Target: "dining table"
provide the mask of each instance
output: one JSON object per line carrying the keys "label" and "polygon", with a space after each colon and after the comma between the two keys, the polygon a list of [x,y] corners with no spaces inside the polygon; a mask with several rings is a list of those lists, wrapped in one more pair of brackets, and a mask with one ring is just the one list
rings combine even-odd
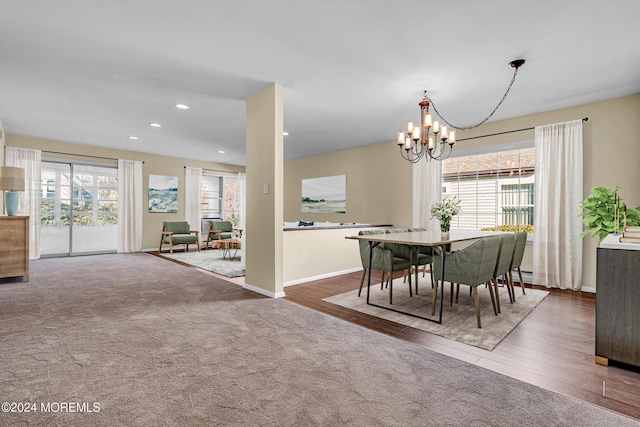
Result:
{"label": "dining table", "polygon": [[443,306],[443,288],[440,292],[439,311],[437,317],[424,316],[417,314],[399,310],[393,307],[379,305],[370,301],[371,273],[371,263],[374,248],[380,244],[389,243],[401,244],[411,246],[416,251],[421,247],[431,247],[435,254],[439,255],[441,266],[440,273],[441,271],[440,283],[444,284],[446,249],[450,244],[465,242],[498,235],[505,234],[503,232],[489,231],[463,230],[451,230],[448,235],[444,234],[439,231],[420,231],[358,235],[350,235],[345,238],[366,241],[369,243],[369,261],[367,291],[367,304],[373,306],[433,322],[442,324]]}

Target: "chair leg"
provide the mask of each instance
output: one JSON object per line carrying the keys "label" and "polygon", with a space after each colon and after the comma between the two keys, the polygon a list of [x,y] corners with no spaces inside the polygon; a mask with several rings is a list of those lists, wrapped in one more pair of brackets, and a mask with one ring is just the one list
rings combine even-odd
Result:
{"label": "chair leg", "polygon": [[384,286],[385,272],[383,271],[381,271],[381,290],[383,290]]}
{"label": "chair leg", "polygon": [[493,286],[490,285],[488,286],[492,302],[492,304],[494,311],[494,313],[497,317],[498,313],[496,303]]}
{"label": "chair leg", "polygon": [[456,293],[455,300],[456,304],[458,303],[458,299],[459,293],[460,285],[458,282],[456,285]]}
{"label": "chair leg", "polygon": [[511,270],[504,274],[510,290],[511,299],[512,297],[512,302],[516,302],[515,292],[512,274]]}
{"label": "chair leg", "polygon": [[413,296],[412,291],[412,272],[409,268],[409,270],[407,270],[409,274],[408,273],[409,281],[408,279],[409,289],[410,297],[412,297]]}
{"label": "chair leg", "polygon": [[159,251],[157,252],[161,253],[162,243],[163,243],[162,236],[161,238],[159,247]]}
{"label": "chair leg", "polygon": [[520,285],[522,289],[523,294],[525,294],[525,287],[523,279],[522,274],[520,267],[517,268],[517,269],[519,276],[520,281]]}
{"label": "chair leg", "polygon": [[389,272],[387,282],[387,286],[389,289],[389,303],[391,306],[392,302],[393,282],[393,274]]}
{"label": "chair leg", "polygon": [[454,288],[454,284],[452,281],[450,284],[450,306],[454,305],[453,304],[453,298]]}
{"label": "chair leg", "polygon": [[478,328],[481,328],[480,312],[479,305],[478,290],[478,286],[473,286],[473,296],[476,313],[477,320],[477,324]]}
{"label": "chair leg", "polygon": [[170,247],[170,252],[172,255],[173,251],[173,243],[171,237],[170,239],[170,243],[169,241]]}
{"label": "chair leg", "polygon": [[363,268],[363,273],[361,279],[358,295],[358,297],[360,297],[364,281],[367,270],[366,267],[364,270]]}
{"label": "chair leg", "polygon": [[434,278],[433,271],[433,263],[431,263],[429,264],[430,268],[430,275],[432,286],[433,289]]}
{"label": "chair leg", "polygon": [[415,294],[418,295],[418,276],[419,272],[418,270],[418,266],[415,266]]}
{"label": "chair leg", "polygon": [[435,314],[435,310],[437,301],[438,287],[438,280],[435,280],[433,284],[434,292],[433,290],[432,309],[432,316],[436,315]]}
{"label": "chair leg", "polygon": [[490,286],[492,282],[494,285],[496,302],[497,308],[497,312],[500,313],[501,313],[501,309],[499,292],[498,287],[497,278],[495,278],[490,282]]}

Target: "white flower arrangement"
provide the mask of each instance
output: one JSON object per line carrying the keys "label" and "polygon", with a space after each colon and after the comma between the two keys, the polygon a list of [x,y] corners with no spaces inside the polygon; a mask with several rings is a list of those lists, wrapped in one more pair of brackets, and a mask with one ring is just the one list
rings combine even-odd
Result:
{"label": "white flower arrangement", "polygon": [[437,218],[440,222],[441,232],[448,233],[450,229],[450,223],[453,216],[457,215],[460,211],[460,201],[455,199],[455,197],[451,198],[447,197],[442,201],[436,202],[430,207],[430,211],[432,215],[431,219],[432,218]]}

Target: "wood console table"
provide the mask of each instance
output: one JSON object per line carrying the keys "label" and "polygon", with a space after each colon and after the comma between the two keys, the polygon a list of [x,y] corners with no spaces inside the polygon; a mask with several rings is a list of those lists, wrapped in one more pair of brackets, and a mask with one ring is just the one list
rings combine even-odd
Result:
{"label": "wood console table", "polygon": [[600,245],[597,250],[596,303],[596,335],[595,358],[596,363],[607,365],[610,360],[640,367],[640,303],[640,286],[638,282],[640,275],[640,244],[626,243],[619,243],[619,236],[609,235]]}
{"label": "wood console table", "polygon": [[25,283],[29,281],[29,216],[0,216],[0,278],[24,276]]}

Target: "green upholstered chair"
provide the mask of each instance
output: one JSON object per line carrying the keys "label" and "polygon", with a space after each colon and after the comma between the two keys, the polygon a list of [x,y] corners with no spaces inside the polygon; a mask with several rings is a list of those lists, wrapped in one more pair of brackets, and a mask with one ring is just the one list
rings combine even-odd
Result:
{"label": "green upholstered chair", "polygon": [[[415,276],[415,293],[418,294],[418,274],[419,266],[425,266],[432,262],[432,256],[425,253],[420,252],[419,247],[415,248],[408,245],[400,244],[390,243],[385,245],[385,247],[391,249],[394,253],[395,256],[411,260],[411,263],[413,267]],[[386,233],[399,233],[410,232],[412,229],[402,228],[386,229]],[[409,277],[411,272],[409,270]],[[406,282],[406,275],[405,280]]]}
{"label": "green upholstered chair", "polygon": [[[430,259],[428,262],[431,279],[432,287],[434,282],[433,271],[433,254],[434,252],[432,247],[426,246],[419,246],[419,253],[429,258],[426,259]],[[414,227],[409,229],[410,232],[414,232],[427,231],[426,228],[420,227]],[[425,269],[423,271],[423,277],[425,276],[426,268],[426,264],[420,264],[425,265]],[[445,250],[450,251],[450,246],[452,245],[447,245],[447,249],[446,247]],[[416,295],[417,293],[417,279],[416,282]]]}
{"label": "green upholstered chair", "polygon": [[520,267],[522,262],[526,244],[527,234],[526,232],[520,232],[515,234],[515,245],[513,259],[509,270],[509,274],[512,287],[512,290],[514,282],[513,279],[513,269],[517,270],[519,276],[520,284],[523,294],[525,294],[525,287]]}
{"label": "green upholstered chair", "polygon": [[[480,239],[463,249],[450,253],[445,253],[445,272],[444,281],[471,286],[477,318],[477,327],[481,328],[480,312],[478,294],[478,287],[483,284],[487,284],[491,296],[494,312],[497,316],[497,311],[493,289],[490,283],[494,276],[500,247],[501,237],[495,236]],[[433,259],[435,282],[432,305],[432,315],[435,315],[435,309],[437,300],[438,282],[441,277],[441,260],[440,255],[436,255]]]}
{"label": "green upholstered chair", "polygon": [[233,226],[231,221],[219,220],[221,221],[209,221],[209,225],[206,243],[204,248],[208,248],[210,242],[212,243],[212,247],[217,242],[223,240],[232,238],[233,234]]}
{"label": "green upholstered chair", "polygon": [[[373,257],[371,261],[371,270],[382,270],[381,287],[384,283],[385,273],[388,275],[387,282],[389,289],[389,303],[392,304],[393,272],[411,269],[411,260],[395,256],[392,250],[386,248],[387,243],[382,243],[373,248]],[[366,273],[369,266],[370,249],[369,242],[363,240],[359,240],[359,244],[361,260],[363,267],[363,271],[358,296],[360,296],[362,289]],[[381,230],[364,230],[357,233],[360,235],[371,235],[385,233]],[[412,297],[411,283],[409,283],[409,288],[410,294]]]}
{"label": "green upholstered chair", "polygon": [[515,297],[509,275],[510,268],[512,263],[516,239],[514,234],[505,234],[500,236],[501,242],[493,279],[493,283],[495,288],[497,311],[501,313],[500,300],[498,289],[498,277],[502,276],[504,280],[503,281],[508,290],[509,298],[512,303],[515,301]]}
{"label": "green upholstered chair", "polygon": [[163,244],[170,244],[170,253],[173,253],[173,245],[184,244],[187,252],[188,250],[188,244],[195,244],[200,252],[199,235],[199,231],[190,229],[189,223],[185,221],[169,222],[164,220],[160,241],[159,252],[161,252]]}

